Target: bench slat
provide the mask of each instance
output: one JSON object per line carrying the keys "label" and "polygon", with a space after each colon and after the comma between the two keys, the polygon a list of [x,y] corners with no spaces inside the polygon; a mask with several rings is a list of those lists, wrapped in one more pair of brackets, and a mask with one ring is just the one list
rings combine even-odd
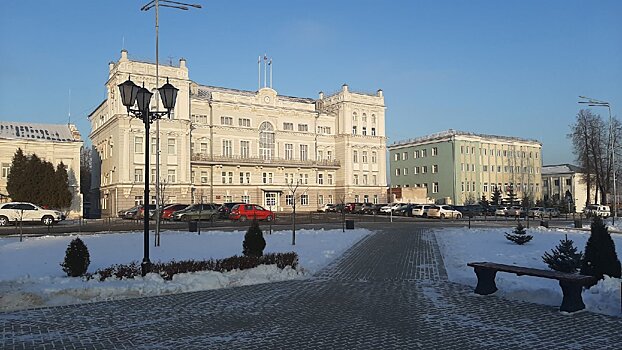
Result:
{"label": "bench slat", "polygon": [[561,281],[566,281],[586,285],[595,282],[598,278],[591,276],[554,271],[510,265],[488,262],[471,262],[466,265],[476,268],[481,268],[504,272],[513,273],[519,276],[524,275],[553,279]]}

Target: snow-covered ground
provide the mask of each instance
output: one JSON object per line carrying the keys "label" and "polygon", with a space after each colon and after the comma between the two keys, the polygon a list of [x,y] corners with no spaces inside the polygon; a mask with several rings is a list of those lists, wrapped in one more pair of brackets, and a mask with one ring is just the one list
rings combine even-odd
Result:
{"label": "snow-covered ground", "polygon": [[[155,295],[230,287],[293,279],[304,278],[326,266],[351,246],[372,232],[364,229],[348,230],[302,230],[296,230],[296,245],[292,246],[292,230],[263,233],[266,240],[265,253],[296,252],[299,257],[299,267],[297,271],[290,269],[281,270],[274,266],[261,266],[253,269],[220,273],[208,271],[174,276],[173,281],[165,281],[155,274],[149,274],[145,277],[128,280],[85,281],[81,278],[68,278],[61,267],[68,243],[77,236],[50,236],[26,238],[21,243],[17,237],[1,238],[0,244],[0,310],[8,310],[106,300],[148,295]],[[243,231],[226,232],[220,231],[208,231],[200,234],[183,232],[167,231],[161,233],[161,247],[150,247],[150,258],[152,262],[191,259],[200,260],[213,258],[218,259],[242,254]],[[132,261],[142,261],[143,233],[133,232],[79,235],[89,249],[90,261],[89,272],[117,264],[126,264]]]}
{"label": "snow-covered ground", "polygon": [[[203,272],[176,275],[172,281],[164,281],[154,274],[132,280],[85,281],[80,278],[67,278],[60,266],[69,243],[75,236],[25,238],[21,243],[17,237],[0,238],[0,311],[116,299],[148,295],[154,295],[230,287],[308,277],[330,263],[358,241],[372,232],[364,229],[340,230],[297,230],[295,247],[291,245],[291,231],[287,230],[264,234],[267,244],[265,252],[298,252],[301,267],[296,271],[290,269],[280,270],[274,266],[262,266],[252,269],[225,273]],[[566,233],[582,252],[590,233],[581,230],[535,228],[527,229],[535,238],[525,245],[519,246],[505,239],[504,233],[511,232],[511,228],[470,229],[466,228],[441,228],[435,232],[450,280],[475,287],[477,281],[473,269],[465,265],[472,261],[488,261],[547,269],[540,256],[556,246]],[[149,248],[152,262],[173,260],[223,258],[241,254],[244,232],[207,231],[200,234],[183,232],[167,231],[162,233],[161,246]],[[89,272],[116,264],[124,264],[142,259],[143,232],[124,233],[86,234],[80,236],[89,249],[91,262]],[[496,294],[509,298],[556,306],[560,306],[562,295],[557,281],[540,278],[502,273],[497,273],[497,283],[499,290]],[[582,294],[588,310],[600,313],[621,316],[620,307],[621,280],[608,278]],[[622,234],[612,234],[618,253],[622,244]]]}
{"label": "snow-covered ground", "polygon": [[[466,228],[448,228],[436,230],[435,234],[442,254],[449,279],[454,282],[474,286],[478,283],[473,268],[467,266],[467,262],[486,261],[536,268],[549,269],[542,259],[542,254],[555,248],[566,233],[580,251],[584,251],[590,232],[570,229],[549,229],[541,227],[526,229],[534,238],[523,246],[512,243],[505,238],[505,232],[510,233],[514,228],[470,229]],[[508,273],[498,272],[496,278],[496,283],[499,289],[495,294],[511,299],[521,300],[543,304],[557,306],[561,305],[562,293],[558,281],[528,276],[518,276]],[[606,277],[595,286],[583,292],[583,298],[587,310],[599,313],[621,316],[621,280]],[[619,258],[622,245],[622,234],[613,233],[612,237],[616,246],[616,251]]]}

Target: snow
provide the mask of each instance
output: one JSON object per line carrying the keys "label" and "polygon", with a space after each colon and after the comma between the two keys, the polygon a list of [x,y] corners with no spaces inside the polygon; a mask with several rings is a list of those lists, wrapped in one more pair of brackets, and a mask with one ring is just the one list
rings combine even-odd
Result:
{"label": "snow", "polygon": [[[465,228],[447,228],[434,230],[450,281],[473,286],[477,285],[477,278],[472,267],[465,265],[469,262],[487,261],[543,269],[549,268],[542,260],[542,256],[545,252],[550,251],[567,235],[580,251],[584,251],[590,232],[570,229],[549,229],[541,227],[527,229],[528,234],[533,235],[533,240],[521,246],[513,243],[505,239],[505,233],[511,232],[514,228],[486,228],[471,229]],[[518,276],[508,273],[499,272],[496,276],[496,284],[499,289],[495,294],[509,299],[525,301],[548,305],[557,306],[561,305],[562,293],[558,281],[530,276]],[[621,316],[621,279],[607,277],[595,286],[583,292],[583,299],[588,311],[611,315]],[[618,252],[622,244],[622,234],[611,233]]]}
{"label": "snow", "polygon": [[[289,268],[281,270],[273,266],[260,266],[253,269],[220,273],[208,271],[175,275],[172,281],[165,281],[155,274],[128,280],[85,281],[81,278],[68,278],[60,266],[69,242],[79,235],[27,238],[20,242],[18,237],[0,237],[0,302],[0,311],[70,304],[213,289],[307,278],[336,260],[349,248],[372,232],[366,229],[346,230],[315,230],[301,229],[296,231],[296,245],[291,245],[292,234],[290,230],[276,231],[271,234],[263,233],[267,243],[265,253],[295,251],[299,256],[300,267],[296,270]],[[589,230],[533,228],[526,229],[535,238],[527,244],[520,246],[506,240],[504,234],[513,228],[484,228],[470,229],[464,228],[440,228],[434,230],[450,281],[475,287],[477,281],[474,271],[465,264],[474,261],[488,261],[537,268],[548,269],[541,258],[544,253],[554,248],[565,235],[582,251],[590,234]],[[241,254],[244,231],[207,231],[200,234],[186,232],[166,231],[162,233],[160,247],[153,247],[153,234],[150,238],[150,257],[153,262],[173,260],[223,258]],[[142,260],[143,232],[119,232],[100,234],[79,234],[89,249],[91,262],[89,272],[119,264]],[[496,279],[499,290],[495,294],[506,298],[556,306],[561,304],[562,294],[558,281],[499,272]],[[582,294],[587,310],[620,317],[621,279],[607,278]],[[622,234],[612,233],[616,248],[622,246]],[[430,287],[424,291],[431,295],[439,294]]]}
{"label": "snow", "polygon": [[[301,229],[296,231],[296,245],[291,246],[292,230],[277,231],[270,234],[263,232],[267,243],[264,253],[295,252],[299,255],[299,268],[295,270],[288,268],[281,270],[274,266],[261,266],[252,269],[222,273],[208,271],[175,275],[172,281],[165,281],[156,274],[127,280],[85,281],[81,278],[69,278],[62,270],[61,266],[67,246],[77,235],[27,238],[21,243],[18,237],[0,238],[0,295],[0,310],[12,310],[36,307],[61,305],[144,296],[214,289],[294,279],[307,278],[337,258],[346,250],[371,232],[365,229],[347,230],[309,230]],[[166,231],[161,233],[161,247],[153,247],[153,234],[150,238],[150,258],[151,262],[194,259],[219,259],[241,254],[244,231],[207,231],[200,234],[186,232]],[[133,261],[141,261],[143,254],[143,232],[121,232],[117,233],[79,235],[88,248],[91,261],[88,272],[118,264],[127,264]]]}

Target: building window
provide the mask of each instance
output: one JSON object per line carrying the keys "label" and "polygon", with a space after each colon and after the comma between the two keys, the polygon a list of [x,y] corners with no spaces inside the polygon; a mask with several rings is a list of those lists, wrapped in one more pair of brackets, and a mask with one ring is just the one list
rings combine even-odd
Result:
{"label": "building window", "polygon": [[135,137],[134,138],[134,152],[137,153],[142,153],[144,152],[143,143],[143,137],[139,137],[137,136]]}
{"label": "building window", "polygon": [[426,174],[427,172],[427,166],[422,166],[421,168],[421,172],[422,174]]}
{"label": "building window", "polygon": [[421,153],[422,157],[427,157],[427,149],[423,149],[422,151],[421,149]]}
{"label": "building window", "polygon": [[352,119],[355,123],[357,120],[357,114],[355,111],[352,116]]}
{"label": "building window", "polygon": [[416,159],[420,157],[420,152],[419,150],[415,150],[413,153],[413,157]]}
{"label": "building window", "polygon": [[168,138],[168,153],[169,155],[173,155],[176,154],[176,140],[173,138]]}
{"label": "building window", "polygon": [[298,183],[301,184],[308,184],[308,174],[299,174],[299,176],[300,178]]}
{"label": "building window", "polygon": [[273,182],[273,173],[269,172],[263,172],[262,175],[262,183],[265,184],[272,184]]}
{"label": "building window", "polygon": [[306,124],[298,124],[298,131],[301,132],[308,132],[308,125]]}
{"label": "building window", "polygon": [[396,176],[400,176],[401,170],[402,169],[398,168],[396,169],[395,170],[395,174]]}
{"label": "building window", "polygon": [[274,152],[274,142],[275,144],[274,135],[274,129],[271,123],[267,122],[263,122],[260,126],[259,131],[259,148],[261,159],[267,160],[272,159]]}
{"label": "building window", "polygon": [[293,144],[285,144],[285,159],[288,160],[292,160],[293,158]]}
{"label": "building window", "polygon": [[285,122],[283,124],[283,130],[289,131],[293,131],[293,123]]}
{"label": "building window", "polygon": [[239,126],[244,127],[251,127],[251,124],[250,119],[246,118],[239,118]]}
{"label": "building window", "polygon": [[140,168],[135,168],[134,171],[134,182],[143,182],[143,172],[144,170]]}
{"label": "building window", "polygon": [[250,141],[240,141],[240,154],[241,158],[249,158],[250,156]]}
{"label": "building window", "polygon": [[358,152],[357,150],[353,150],[353,163],[358,163]]}
{"label": "building window", "polygon": [[400,159],[400,153],[395,153],[394,155],[394,159],[395,161],[399,161]]}
{"label": "building window", "polygon": [[2,178],[8,178],[8,177],[10,170],[11,164],[7,163],[2,163]]}
{"label": "building window", "polygon": [[357,133],[357,126],[353,126],[352,129],[352,135],[356,135]]}
{"label": "building window", "polygon": [[168,169],[167,174],[167,182],[170,183],[176,183],[176,170],[174,169]]}
{"label": "building window", "polygon": [[134,196],[134,203],[136,206],[144,204],[143,203],[143,196]]}
{"label": "building window", "polygon": [[377,128],[373,127],[371,129],[371,136],[376,136],[376,129]]}
{"label": "building window", "polygon": [[439,186],[438,182],[433,182],[432,185],[432,193],[438,193],[439,191]]}
{"label": "building window", "polygon": [[408,160],[408,152],[403,152],[402,155],[402,160]]}
{"label": "building window", "polygon": [[372,185],[377,185],[377,175],[372,175]]}
{"label": "building window", "polygon": [[408,175],[408,168],[404,168],[403,171],[403,175]]}
{"label": "building window", "polygon": [[432,156],[437,156],[438,154],[438,148],[436,147],[434,147],[430,150],[432,150],[431,153]]}
{"label": "building window", "polygon": [[376,151],[372,151],[371,156],[371,163],[374,164],[377,162],[377,155]]}
{"label": "building window", "polygon": [[309,198],[308,194],[302,194],[300,198],[301,205],[306,206],[310,205],[309,204]]}
{"label": "building window", "polygon": [[232,146],[232,141],[230,140],[222,140],[222,155],[225,157],[231,157],[233,153]]}
{"label": "building window", "polygon": [[204,184],[208,182],[208,175],[207,171],[201,171],[201,173],[200,182]]}
{"label": "building window", "polygon": [[323,195],[318,195],[318,203],[319,205],[323,205],[324,203],[324,199]]}
{"label": "building window", "polygon": [[358,185],[358,176],[359,175],[355,174],[353,176],[353,183],[354,185]]}
{"label": "building window", "polygon": [[366,136],[367,134],[367,129],[366,127],[362,127],[362,135]]}
{"label": "building window", "polygon": [[317,182],[319,185],[323,185],[324,181],[322,180],[324,180],[323,176],[325,175],[321,173],[318,173]]}
{"label": "building window", "polygon": [[251,174],[250,172],[246,172],[245,175],[245,180],[246,184],[250,184],[251,182]]}
{"label": "building window", "polygon": [[226,184],[227,182],[227,172],[223,171],[222,173],[221,171],[221,176],[222,184]]}
{"label": "building window", "polygon": [[368,162],[367,151],[362,151],[362,163],[366,163]]}
{"label": "building window", "polygon": [[327,174],[327,183],[328,185],[332,185],[333,183],[333,175],[331,174]]}
{"label": "building window", "polygon": [[328,195],[328,204],[333,204],[333,197],[332,195]]}
{"label": "building window", "polygon": [[291,206],[293,206],[294,202],[294,196],[291,194],[287,194],[285,199],[286,205]]}
{"label": "building window", "polygon": [[415,176],[417,174],[419,174],[419,168],[420,167],[416,166],[414,168],[414,172]]}
{"label": "building window", "polygon": [[363,185],[367,185],[368,183],[368,175],[364,174],[362,178],[363,182]]}
{"label": "building window", "polygon": [[432,168],[432,173],[438,173],[438,165],[433,165]]}
{"label": "building window", "polygon": [[233,118],[229,116],[221,116],[221,125],[232,125],[233,123]]}
{"label": "building window", "polygon": [[153,183],[157,182],[156,181],[156,169],[151,169],[150,172],[150,181]]}
{"label": "building window", "polygon": [[208,149],[208,144],[206,142],[202,142],[201,144],[200,142],[200,153],[205,154],[207,153]]}
{"label": "building window", "polygon": [[355,203],[359,203],[359,199],[360,199],[359,195],[355,195],[354,197],[354,201]]}
{"label": "building window", "polygon": [[244,203],[249,204],[250,202],[250,196],[248,195],[242,195],[241,197],[241,201]]}
{"label": "building window", "polygon": [[308,145],[300,145],[300,160],[302,161],[306,161],[308,158]]}
{"label": "building window", "polygon": [[332,159],[332,151],[328,150],[326,152],[326,160],[331,161]]}

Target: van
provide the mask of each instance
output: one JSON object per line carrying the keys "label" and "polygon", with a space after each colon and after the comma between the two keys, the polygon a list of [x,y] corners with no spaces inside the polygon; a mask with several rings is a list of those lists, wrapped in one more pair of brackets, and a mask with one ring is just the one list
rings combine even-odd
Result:
{"label": "van", "polygon": [[611,214],[610,207],[605,205],[601,205],[593,204],[592,205],[588,205],[584,208],[583,213],[588,217],[592,217],[597,216],[605,218],[609,217]]}

